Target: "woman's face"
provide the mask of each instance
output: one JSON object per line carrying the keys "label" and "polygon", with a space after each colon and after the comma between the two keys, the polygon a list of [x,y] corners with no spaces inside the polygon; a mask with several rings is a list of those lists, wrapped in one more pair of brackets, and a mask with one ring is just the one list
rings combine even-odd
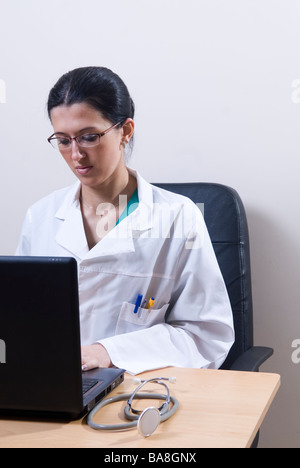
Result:
{"label": "woman's face", "polygon": [[[83,185],[95,188],[104,184],[109,183],[116,177],[120,176],[126,168],[123,155],[123,141],[129,141],[131,135],[129,129],[130,126],[133,133],[133,122],[129,119],[122,128],[114,128],[101,137],[98,145],[90,148],[80,147],[75,140],[72,140],[72,145],[69,150],[61,151],[63,157],[73,172]],[[75,137],[90,133],[101,133],[114,125],[109,121],[102,117],[100,113],[86,103],[79,103],[70,105],[63,105],[53,108],[51,112],[51,121],[56,135],[63,136]]]}

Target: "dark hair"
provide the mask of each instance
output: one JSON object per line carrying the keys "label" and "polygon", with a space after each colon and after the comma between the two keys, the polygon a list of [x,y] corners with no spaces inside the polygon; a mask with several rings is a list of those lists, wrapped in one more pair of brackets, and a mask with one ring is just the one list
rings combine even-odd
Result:
{"label": "dark hair", "polygon": [[84,103],[88,104],[101,113],[102,116],[107,119],[113,124],[120,122],[123,123],[128,117],[133,119],[135,108],[133,102],[126,86],[119,76],[107,68],[103,67],[81,67],[68,72],[61,77],[50,91],[47,106],[48,114],[51,121],[51,110],[56,107],[62,105],[71,105],[77,103]]}

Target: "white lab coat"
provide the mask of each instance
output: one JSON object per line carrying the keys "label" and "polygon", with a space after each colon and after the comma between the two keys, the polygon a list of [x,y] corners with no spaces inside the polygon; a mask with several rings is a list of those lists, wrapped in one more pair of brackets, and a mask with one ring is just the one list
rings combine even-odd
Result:
{"label": "white lab coat", "polygon": [[[43,256],[72,256],[78,261],[78,269],[81,335],[82,346],[99,342],[105,346],[114,365],[135,374],[147,370],[170,366],[204,368],[218,368],[224,361],[234,341],[232,313],[227,293],[200,210],[189,199],[160,189],[149,184],[138,173],[132,172],[137,177],[139,202],[137,209],[110,231],[93,249],[89,250],[85,235],[79,201],[80,183],[55,192],[36,203],[27,211],[16,255]],[[134,304],[139,293],[144,299],[155,298],[154,308],[150,311],[143,307],[134,315]]]}

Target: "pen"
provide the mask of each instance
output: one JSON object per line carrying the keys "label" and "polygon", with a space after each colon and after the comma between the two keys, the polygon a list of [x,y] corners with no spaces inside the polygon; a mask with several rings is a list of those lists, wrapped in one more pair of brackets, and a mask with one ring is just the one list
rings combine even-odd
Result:
{"label": "pen", "polygon": [[153,308],[153,307],[155,303],[155,299],[152,297],[153,298],[149,299],[147,307],[147,309],[149,309]]}
{"label": "pen", "polygon": [[147,302],[145,299],[142,304],[141,304],[139,308],[138,317],[140,318],[142,314],[142,308],[144,308],[146,306]]}
{"label": "pen", "polygon": [[136,314],[138,311],[142,301],[143,295],[139,294],[136,301],[134,310],[134,314]]}

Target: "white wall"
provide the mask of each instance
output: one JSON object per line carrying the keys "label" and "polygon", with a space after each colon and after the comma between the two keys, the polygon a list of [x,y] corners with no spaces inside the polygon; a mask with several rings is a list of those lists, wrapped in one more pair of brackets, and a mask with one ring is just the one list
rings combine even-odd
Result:
{"label": "white wall", "polygon": [[51,132],[45,110],[48,92],[60,75],[75,67],[89,65],[104,65],[119,73],[128,85],[136,104],[136,143],[131,165],[136,168],[150,181],[215,181],[232,186],[241,194],[248,214],[252,247],[255,343],[274,347],[276,353],[260,370],[282,374],[282,387],[272,406],[261,431],[261,447],[300,447],[300,366],[291,362],[292,341],[300,337],[300,240],[299,190],[300,152],[300,107],[296,81],[300,76],[300,2],[296,0],[96,0],[0,0],[0,172],[1,254],[13,254],[16,246],[25,210],[34,201],[55,189],[70,183],[74,180],[64,163],[46,141]]}

